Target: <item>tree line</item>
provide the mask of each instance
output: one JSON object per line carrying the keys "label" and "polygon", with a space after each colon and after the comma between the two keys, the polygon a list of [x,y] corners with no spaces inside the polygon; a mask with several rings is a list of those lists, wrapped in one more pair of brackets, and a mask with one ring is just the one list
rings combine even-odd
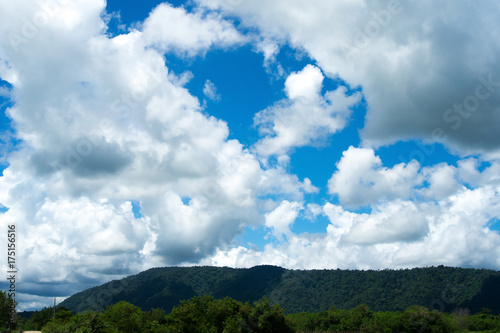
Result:
{"label": "tree line", "polygon": [[[485,309],[475,314],[469,314],[467,309],[457,309],[451,313],[445,313],[419,306],[412,306],[403,311],[371,311],[367,305],[360,305],[348,310],[332,307],[326,311],[314,313],[304,312],[287,315],[278,304],[273,304],[265,297],[253,303],[247,302],[243,303],[228,297],[218,299],[206,294],[182,301],[168,313],[161,309],[152,309],[145,311],[130,303],[123,301],[108,306],[103,310],[74,313],[62,306],[57,307],[54,317],[53,308],[45,308],[32,314],[27,318],[19,318],[18,330],[40,330],[46,333],[140,333],[156,332],[195,333],[280,332],[278,333],[299,332],[407,332],[496,332],[500,331],[500,315],[492,315],[490,310]],[[4,316],[2,311],[0,318]]]}
{"label": "tree line", "polygon": [[443,266],[400,270],[363,271],[355,270],[291,270],[273,266],[257,266],[246,269],[237,269],[225,267],[174,267],[154,268],[120,280],[116,280],[78,293],[66,299],[61,305],[75,312],[81,312],[87,310],[103,310],[106,306],[123,300],[136,305],[145,310],[161,308],[168,312],[182,300],[209,294],[219,299],[227,296],[242,302],[254,302],[266,296],[274,304],[278,304],[284,308],[286,314],[302,312],[314,313],[328,310],[333,306],[342,309],[351,309],[361,304],[366,304],[372,311],[404,311],[414,304],[449,313],[456,308],[467,308],[474,313],[481,311],[482,307],[490,308],[493,314],[500,314],[500,272],[482,269],[470,269],[447,267]]}

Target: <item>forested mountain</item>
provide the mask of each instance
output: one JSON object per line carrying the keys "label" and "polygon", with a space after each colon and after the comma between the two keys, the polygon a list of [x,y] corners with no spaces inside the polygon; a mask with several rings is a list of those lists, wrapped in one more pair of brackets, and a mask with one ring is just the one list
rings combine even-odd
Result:
{"label": "forested mountain", "polygon": [[216,298],[228,296],[239,301],[257,301],[266,295],[273,303],[277,303],[289,313],[325,311],[332,307],[340,309],[349,309],[365,303],[372,311],[389,311],[404,310],[413,305],[419,305],[442,311],[452,311],[457,308],[468,308],[472,314],[478,312],[483,308],[488,308],[495,314],[500,313],[500,272],[483,269],[466,269],[439,266],[435,267],[400,270],[365,271],[353,270],[289,270],[274,266],[258,266],[248,269],[236,269],[224,267],[176,267],[154,268],[120,280],[116,280],[78,293],[70,297],[60,304],[75,312],[103,309],[107,305],[124,300],[146,310],[154,308],[161,308],[168,312],[182,300],[209,294]]}

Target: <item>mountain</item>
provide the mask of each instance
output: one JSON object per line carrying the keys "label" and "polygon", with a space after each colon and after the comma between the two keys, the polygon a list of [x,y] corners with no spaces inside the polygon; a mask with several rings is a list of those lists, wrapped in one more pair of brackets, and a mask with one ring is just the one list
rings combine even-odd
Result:
{"label": "mountain", "polygon": [[468,308],[472,314],[477,312],[486,307],[496,314],[500,313],[500,272],[486,269],[470,269],[447,267],[443,266],[400,270],[365,271],[353,270],[290,270],[274,266],[257,266],[249,269],[239,269],[223,267],[174,267],[154,268],[120,280],[115,280],[78,293],[68,298],[60,304],[75,312],[82,312],[86,310],[100,310],[111,304],[124,300],[146,310],[157,308],[162,308],[168,312],[181,301],[197,296],[209,294],[217,298],[228,296],[236,300],[254,302],[266,295],[273,303],[278,303],[288,313],[325,311],[334,306],[340,309],[352,308],[365,303],[372,311],[389,311],[404,310],[413,305],[419,305],[438,310],[450,312],[457,308]]}

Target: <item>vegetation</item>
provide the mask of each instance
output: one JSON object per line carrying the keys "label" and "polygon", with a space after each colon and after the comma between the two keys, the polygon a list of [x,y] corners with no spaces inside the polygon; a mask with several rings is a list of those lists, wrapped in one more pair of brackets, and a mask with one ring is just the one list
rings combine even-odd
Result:
{"label": "vegetation", "polygon": [[[259,266],[249,269],[236,269],[211,267],[169,268],[152,269],[131,277],[86,290],[67,299],[57,309],[47,308],[30,313],[26,312],[18,314],[18,329],[51,332],[103,333],[134,332],[200,332],[204,333],[255,332],[449,332],[500,332],[500,271],[436,267],[394,271],[288,270],[273,266]],[[0,292],[0,320],[7,316],[9,298],[5,292]]]}
{"label": "vegetation", "polygon": [[278,305],[271,306],[269,300],[264,298],[253,304],[247,303],[243,304],[230,298],[216,299],[210,296],[204,296],[181,302],[168,316],[162,309],[155,309],[145,312],[136,306],[124,301],[109,306],[103,311],[89,311],[73,315],[64,308],[58,307],[54,321],[46,315],[52,313],[52,309],[47,308],[35,313],[20,327],[25,330],[40,330],[46,333],[142,333],[154,332],[191,333],[201,332],[205,333],[258,332],[271,332],[290,333],[294,332],[290,320],[284,314],[282,309]]}
{"label": "vegetation", "polygon": [[265,296],[269,299],[271,304],[280,304],[286,313],[310,312],[315,313],[327,310],[334,306],[340,309],[351,309],[361,304],[365,304],[374,311],[404,311],[414,304],[443,312],[451,312],[457,308],[468,308],[472,314],[478,312],[484,307],[491,309],[493,314],[500,314],[500,272],[496,271],[445,267],[435,267],[400,270],[367,271],[349,270],[289,270],[274,266],[258,266],[248,269],[237,269],[217,267],[179,267],[155,268],[127,278],[83,291],[68,298],[60,304],[74,312],[82,312],[90,310],[102,310],[108,305],[122,301],[126,301],[139,307],[143,310],[162,308],[169,312],[182,300],[190,299],[196,296],[211,295],[215,298],[229,297],[240,302],[254,302]]}
{"label": "vegetation", "polygon": [[422,333],[427,332],[500,332],[500,316],[492,316],[486,308],[480,313],[470,316],[466,310],[458,310],[453,313],[443,313],[436,310],[431,311],[425,307],[413,306],[404,311],[371,312],[364,304],[351,310],[340,310],[336,308],[332,308],[327,311],[318,313],[305,313],[293,314],[289,316],[292,322],[292,326],[299,332],[331,332],[346,331],[369,332],[405,332],[409,333],[416,332]]}
{"label": "vegetation", "polygon": [[6,291],[4,291],[0,290],[0,328],[6,329],[9,325],[10,319],[10,313],[11,309],[12,299]]}
{"label": "vegetation", "polygon": [[467,310],[458,309],[453,313],[444,313],[419,306],[413,306],[403,311],[372,312],[366,305],[361,305],[349,310],[344,310],[333,307],[326,311],[315,313],[303,312],[286,316],[278,305],[271,305],[269,299],[264,298],[252,304],[240,302],[228,297],[218,299],[208,296],[196,297],[178,304],[168,315],[161,309],[143,311],[138,307],[125,301],[121,301],[101,311],[88,311],[83,313],[73,314],[63,307],[58,307],[53,321],[53,309],[48,308],[33,313],[29,319],[20,324],[22,330],[41,330],[45,333],[129,333],[141,332],[198,333],[275,332],[281,333],[304,332],[405,332],[410,333],[445,332],[500,332],[500,316],[491,315],[491,310],[484,309],[478,314],[470,315]]}

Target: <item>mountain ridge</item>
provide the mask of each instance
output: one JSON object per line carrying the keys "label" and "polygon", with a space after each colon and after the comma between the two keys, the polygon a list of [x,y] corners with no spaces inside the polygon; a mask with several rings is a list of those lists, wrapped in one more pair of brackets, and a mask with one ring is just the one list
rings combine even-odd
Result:
{"label": "mountain ridge", "polygon": [[133,304],[144,310],[155,308],[162,308],[168,312],[182,300],[209,294],[217,298],[229,297],[242,302],[253,302],[265,296],[282,307],[288,313],[325,311],[332,307],[343,309],[352,308],[363,303],[375,311],[391,311],[404,310],[412,305],[419,305],[438,310],[450,312],[457,308],[467,308],[472,313],[480,312],[482,308],[488,308],[494,313],[500,313],[500,272],[486,269],[458,268],[442,266],[396,270],[304,270],[291,270],[276,266],[263,265],[249,268],[237,268],[204,266],[182,267],[164,267],[152,268],[139,273],[76,293],[59,304],[79,313],[88,310],[99,310],[123,300]]}

